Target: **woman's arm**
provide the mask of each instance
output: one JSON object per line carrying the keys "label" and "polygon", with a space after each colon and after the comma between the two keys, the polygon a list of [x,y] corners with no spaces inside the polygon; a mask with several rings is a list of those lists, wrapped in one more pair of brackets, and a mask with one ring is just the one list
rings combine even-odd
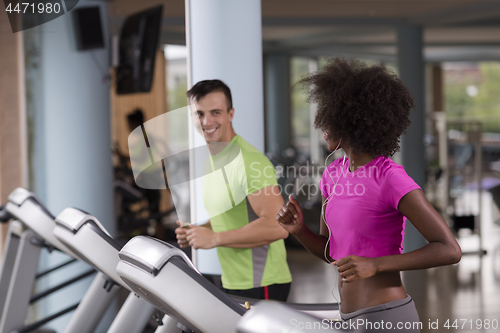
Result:
{"label": "woman's arm", "polygon": [[[386,259],[381,259],[378,266],[380,271],[412,270],[421,269],[457,263],[460,261],[462,252],[455,238],[444,220],[438,212],[430,204],[421,190],[414,190],[403,196],[399,203],[398,209],[402,214],[406,216],[429,243],[423,247],[414,251],[398,256],[391,256]],[[394,263],[388,262],[394,259]]]}
{"label": "woman's arm", "polygon": [[401,213],[407,217],[428,242],[428,244],[421,248],[404,254],[371,258],[352,256],[345,257],[335,262],[338,267],[344,282],[351,282],[358,279],[370,277],[380,272],[385,272],[411,270],[424,269],[439,266],[453,264],[459,262],[461,258],[461,249],[446,223],[438,213],[427,200],[421,190],[413,190],[405,195],[399,202],[398,209]]}
{"label": "woman's arm", "polygon": [[[329,255],[329,249],[325,249],[328,239],[328,230],[323,218],[323,214],[321,217],[320,233],[319,235],[312,232],[305,224],[303,220],[303,213],[299,203],[290,194],[289,199],[290,201],[284,206],[282,206],[276,217],[276,219],[283,228],[295,236],[309,252],[324,261],[329,263],[333,261]],[[326,199],[323,196],[322,204],[324,204]]]}

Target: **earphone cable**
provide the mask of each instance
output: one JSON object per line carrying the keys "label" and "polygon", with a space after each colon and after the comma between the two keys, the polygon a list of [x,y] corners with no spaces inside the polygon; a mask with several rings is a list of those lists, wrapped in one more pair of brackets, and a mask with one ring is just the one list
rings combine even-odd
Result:
{"label": "earphone cable", "polygon": [[[326,157],[325,162],[326,170],[330,178],[334,184],[333,188],[331,193],[322,205],[321,212],[321,216],[328,230],[328,239],[325,245],[324,252],[324,258],[329,264],[333,264],[329,259],[327,255],[327,251],[331,236],[331,231],[326,220],[326,206],[329,202],[335,193],[335,189],[338,182],[341,176],[340,173],[335,182],[334,182],[333,178],[330,173],[328,169],[327,161],[329,157],[337,151],[341,142],[341,138],[336,148]],[[332,296],[337,302],[340,306],[341,302],[335,295],[335,290],[338,286],[338,272],[333,265],[335,280],[334,285],[331,292]],[[344,155],[342,164],[342,168],[345,163],[345,153]]]}

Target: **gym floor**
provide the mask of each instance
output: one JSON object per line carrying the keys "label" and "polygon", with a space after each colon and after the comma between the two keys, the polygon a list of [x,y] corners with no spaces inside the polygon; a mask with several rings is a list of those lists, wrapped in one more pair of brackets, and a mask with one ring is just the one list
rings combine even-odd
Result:
{"label": "gym floor", "polygon": [[[458,331],[462,333],[477,332],[498,332],[500,327],[500,226],[495,222],[500,215],[492,203],[491,198],[484,197],[482,223],[483,249],[487,250],[487,254],[481,258],[474,254],[464,254],[460,263],[452,266],[438,267],[427,270],[403,272],[403,280],[407,292],[414,299],[423,327],[422,332]],[[337,302],[338,297],[337,287],[333,296],[335,281],[334,267],[324,263],[301,248],[288,248],[288,259],[293,278],[291,291],[288,301],[299,303],[326,303]],[[464,253],[479,250],[477,235],[460,235],[458,239]],[[497,329],[492,328],[493,320],[496,320]],[[437,320],[440,329],[433,329]],[[444,326],[448,320],[450,330]],[[430,329],[429,323],[434,323]]]}

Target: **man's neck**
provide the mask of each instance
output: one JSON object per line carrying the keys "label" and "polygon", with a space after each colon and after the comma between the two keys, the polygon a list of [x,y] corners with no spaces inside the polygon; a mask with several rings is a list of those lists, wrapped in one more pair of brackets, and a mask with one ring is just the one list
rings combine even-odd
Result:
{"label": "man's neck", "polygon": [[[235,132],[233,127],[231,126],[229,130],[230,130],[229,133],[229,141],[226,142],[229,142],[237,135]],[[223,141],[225,142],[227,141]]]}
{"label": "man's neck", "polygon": [[207,144],[211,155],[214,156],[220,153],[232,140],[236,135],[237,134],[233,131],[232,135],[230,140],[227,140],[227,139],[223,141],[222,140],[214,142],[208,142]]}

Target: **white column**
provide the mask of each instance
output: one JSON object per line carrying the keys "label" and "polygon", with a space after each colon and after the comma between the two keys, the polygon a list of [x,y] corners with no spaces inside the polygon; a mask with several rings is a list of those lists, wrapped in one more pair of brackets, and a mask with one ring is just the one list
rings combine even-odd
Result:
{"label": "white column", "polygon": [[[226,83],[231,89],[235,111],[233,126],[236,132],[257,149],[264,152],[263,80],[262,67],[261,1],[257,0],[236,1],[232,0],[186,0],[186,37],[188,49],[188,86],[190,87],[200,80],[211,79],[219,79]],[[196,258],[198,268],[205,273],[220,274],[220,269],[216,255],[215,250],[197,251]],[[196,222],[199,216],[203,215],[204,206],[201,196],[201,190],[198,186],[194,186],[191,191],[191,219]],[[190,133],[191,147],[201,145],[203,138],[195,133]]]}
{"label": "white column", "polygon": [[[39,26],[24,32],[28,50],[27,85],[28,89],[27,102],[29,121],[29,161],[32,172],[31,188],[47,206],[54,215],[58,215],[63,209],[70,206],[82,209],[97,217],[110,233],[114,233],[115,223],[113,209],[113,198],[111,152],[109,83],[102,77],[108,74],[109,60],[108,15],[106,3],[93,1],[78,4],[78,7],[91,6],[99,6],[105,44],[105,48],[88,51],[78,51],[76,47],[72,12]],[[38,314],[45,315],[51,314],[79,301],[91,282],[91,277],[77,283],[50,297],[40,305]],[[86,270],[89,266],[83,263],[51,275],[49,284],[53,285],[78,274],[78,270]],[[70,317],[68,314],[47,325],[59,332],[63,331]],[[62,255],[54,254],[42,260],[42,269],[54,266],[56,261],[64,260]],[[31,67],[32,61],[38,64]]]}
{"label": "white column", "polygon": [[[56,215],[69,205],[83,209],[96,216],[109,232],[113,234],[115,226],[113,208],[113,200],[111,151],[109,82],[104,81],[103,77],[108,74],[109,62],[109,40],[107,31],[103,31],[106,48],[89,51],[77,51],[73,42],[75,37],[73,29],[69,29],[72,23],[71,15],[67,14],[42,26],[47,33],[42,33],[42,65],[44,130],[45,166],[44,175],[46,179],[44,198],[49,209]],[[101,20],[107,20],[107,7],[96,2],[92,5],[100,6]]]}

